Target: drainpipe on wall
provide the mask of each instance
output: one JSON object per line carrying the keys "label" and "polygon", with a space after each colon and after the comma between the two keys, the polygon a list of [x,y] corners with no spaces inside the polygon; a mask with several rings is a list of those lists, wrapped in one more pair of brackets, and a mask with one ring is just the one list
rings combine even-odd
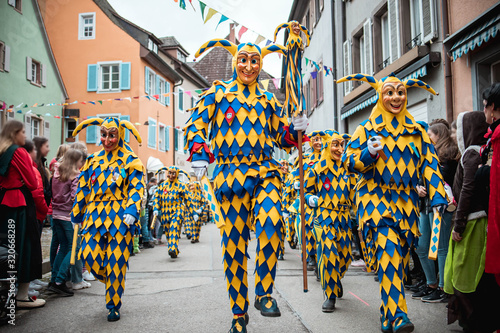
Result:
{"label": "drainpipe on wall", "polygon": [[[449,55],[449,47],[443,43],[444,57],[445,88],[446,96],[446,115],[447,121],[451,123],[454,118],[453,96],[452,85],[452,80],[451,61]],[[443,40],[449,36],[448,8],[448,0],[441,0],[442,11],[443,33]]]}
{"label": "drainpipe on wall", "polygon": [[[337,77],[337,73],[336,52],[336,38],[335,15],[335,1],[331,1],[331,14],[332,36],[332,40],[333,62],[333,71],[332,75],[334,76],[334,81]],[[335,81],[333,84],[334,112],[334,127],[340,132],[340,124],[338,123],[337,100],[338,96],[337,95],[337,86]]]}
{"label": "drainpipe on wall", "polygon": [[[173,105],[173,121],[174,135],[176,135],[177,134],[175,128],[176,130],[175,116],[175,112],[177,112],[177,106],[176,102],[175,93],[175,88],[183,84],[183,80],[182,76],[181,79],[179,83],[174,84],[173,90],[174,92],[172,95]],[[175,167],[176,163],[176,154],[175,147],[174,145],[173,154],[173,164]],[[177,138],[174,138],[174,143],[176,139]],[[183,146],[182,149],[184,149]]]}

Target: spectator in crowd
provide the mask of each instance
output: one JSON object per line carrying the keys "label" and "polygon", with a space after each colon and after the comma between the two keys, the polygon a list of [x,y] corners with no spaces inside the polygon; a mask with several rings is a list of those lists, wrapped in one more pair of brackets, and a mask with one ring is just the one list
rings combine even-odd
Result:
{"label": "spectator in crowd", "polygon": [[484,112],[464,112],[458,115],[457,122],[457,140],[462,156],[458,165],[452,192],[457,202],[457,208],[454,220],[454,224],[445,271],[445,292],[451,294],[448,306],[448,324],[458,320],[465,332],[492,332],[500,328],[500,302],[500,288],[496,282],[493,274],[487,274],[484,269],[485,265],[486,238],[488,223],[488,215],[489,177],[487,168],[478,168],[482,162],[480,156],[480,148],[486,141],[484,136],[488,128]]}
{"label": "spectator in crowd", "polygon": [[63,156],[70,147],[68,144],[63,144],[58,147],[56,155],[51,161],[49,165],[49,170],[52,177],[54,174],[54,165],[61,160]]}
{"label": "spectator in crowd", "polygon": [[[439,281],[436,273],[434,261],[428,258],[432,225],[435,216],[432,210],[428,205],[429,200],[425,200],[426,208],[422,213],[420,217],[419,229],[421,233],[416,251],[425,274],[427,284],[423,289],[411,295],[415,299],[420,299],[425,302],[440,302],[446,299],[446,295],[443,291],[444,283],[444,269],[449,243],[449,239],[451,231],[451,223],[453,214],[451,206],[444,213],[442,217],[438,254],[438,261]],[[428,128],[428,135],[434,144],[439,160],[439,167],[445,183],[445,187],[450,189],[454,179],[460,153],[456,144],[450,136],[450,131],[448,126],[442,122],[435,122]],[[419,197],[423,195],[428,196],[424,186],[418,186]]]}
{"label": "spectator in crowd", "polygon": [[[71,248],[73,241],[73,228],[71,222],[70,215],[72,208],[78,183],[78,177],[80,173],[80,169],[84,163],[84,155],[80,150],[70,149],[65,153],[56,175],[52,181],[52,185],[53,201],[52,199],[54,227],[60,242],[60,248],[55,259],[52,269],[52,274],[50,290],[64,296],[71,296],[75,293],[67,288],[66,283],[68,276],[70,266]],[[76,281],[73,276],[73,282],[75,286],[79,283],[85,286],[88,284],[83,281]]]}
{"label": "spectator in crowd", "polygon": [[44,137],[34,137],[33,140],[35,146],[36,152],[36,156],[35,163],[39,172],[40,172],[42,178],[45,198],[47,205],[50,205],[51,197],[52,197],[50,181],[50,173],[47,167],[47,162],[46,158],[50,150],[49,145],[48,139]]}
{"label": "spectator in crowd", "polygon": [[45,300],[39,298],[35,299],[28,296],[29,282],[41,277],[41,254],[39,234],[37,228],[35,204],[31,192],[37,189],[37,180],[33,168],[33,163],[27,151],[19,146],[25,145],[26,137],[23,122],[12,120],[6,123],[0,133],[0,215],[2,219],[0,223],[0,245],[7,246],[9,242],[8,235],[10,230],[15,229],[15,249],[18,255],[16,263],[18,290],[16,297],[16,305],[17,309],[41,307],[45,305]]}

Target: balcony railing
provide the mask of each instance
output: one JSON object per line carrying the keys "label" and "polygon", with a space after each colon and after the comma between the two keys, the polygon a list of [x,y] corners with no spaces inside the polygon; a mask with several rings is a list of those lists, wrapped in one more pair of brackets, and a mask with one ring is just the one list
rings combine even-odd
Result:
{"label": "balcony railing", "polygon": [[414,47],[419,46],[422,44],[421,38],[421,34],[419,34],[416,36],[407,43],[406,45],[409,51],[410,50],[414,48]]}
{"label": "balcony railing", "polygon": [[388,58],[383,61],[383,62],[378,65],[379,69],[381,70],[388,66],[390,62],[390,57],[388,57]]}

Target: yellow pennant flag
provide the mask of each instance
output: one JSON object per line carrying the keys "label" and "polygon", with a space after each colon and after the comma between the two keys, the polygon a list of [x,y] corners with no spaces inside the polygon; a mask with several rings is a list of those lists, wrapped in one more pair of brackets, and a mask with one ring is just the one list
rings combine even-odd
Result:
{"label": "yellow pennant flag", "polygon": [[209,8],[209,10],[205,19],[204,23],[205,23],[213,17],[217,12],[217,11],[212,8]]}
{"label": "yellow pennant flag", "polygon": [[261,42],[265,40],[265,39],[266,38],[261,35],[259,35],[256,40],[254,44],[257,45],[261,43]]}
{"label": "yellow pennant flag", "polygon": [[269,82],[271,80],[266,79],[268,80],[262,80],[261,82],[264,89],[264,90],[268,90]]}

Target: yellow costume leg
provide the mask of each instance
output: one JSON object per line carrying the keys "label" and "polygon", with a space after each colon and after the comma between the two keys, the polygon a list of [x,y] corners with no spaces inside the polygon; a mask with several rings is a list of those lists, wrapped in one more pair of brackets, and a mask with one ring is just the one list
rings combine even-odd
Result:
{"label": "yellow costume leg", "polygon": [[108,245],[106,249],[106,270],[107,274],[106,287],[106,307],[111,310],[114,307],[120,309],[121,305],[121,297],[125,288],[125,277],[130,255],[131,243],[133,238],[131,232],[128,231],[125,235],[118,233],[112,238],[108,235]]}
{"label": "yellow costume leg", "polygon": [[324,292],[327,299],[333,299],[339,296],[340,289],[339,284],[340,279],[339,266],[340,264],[338,251],[340,236],[332,225],[319,227],[315,227],[318,238],[318,256],[319,260],[318,265],[321,284]]}
{"label": "yellow costume leg", "polygon": [[107,239],[103,237],[98,233],[96,232],[95,228],[91,226],[89,231],[83,234],[82,235],[82,243],[79,255],[80,256],[88,271],[92,273],[100,282],[105,283],[106,281],[106,271],[104,267],[104,258]]}

